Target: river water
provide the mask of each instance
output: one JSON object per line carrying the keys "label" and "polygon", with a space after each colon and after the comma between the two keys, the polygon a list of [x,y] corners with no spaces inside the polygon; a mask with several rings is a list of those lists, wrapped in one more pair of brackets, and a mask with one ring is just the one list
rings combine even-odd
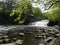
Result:
{"label": "river water", "polygon": [[[24,33],[24,37],[21,37],[23,41],[22,41],[22,44],[19,44],[19,45],[46,45],[46,43],[43,38],[40,39],[40,38],[37,38],[34,36],[39,33],[37,31],[36,34],[33,31],[32,29],[28,29],[25,31],[25,33]],[[36,27],[48,27],[47,24],[49,21],[48,20],[42,20],[42,21],[32,22],[32,23],[30,23],[30,26],[33,26],[33,27],[36,26]],[[9,29],[13,28],[13,29],[20,26],[0,26],[0,33],[2,30],[9,30]],[[32,30],[32,33],[30,32],[28,33],[28,30]],[[21,33],[23,33],[22,31]],[[18,28],[17,28],[18,31]],[[39,30],[39,29],[38,29]],[[40,32],[39,32],[40,33]],[[2,44],[3,45],[3,44]],[[12,45],[12,44],[11,44]],[[15,45],[15,44],[14,45]],[[17,45],[17,44],[16,44]]]}

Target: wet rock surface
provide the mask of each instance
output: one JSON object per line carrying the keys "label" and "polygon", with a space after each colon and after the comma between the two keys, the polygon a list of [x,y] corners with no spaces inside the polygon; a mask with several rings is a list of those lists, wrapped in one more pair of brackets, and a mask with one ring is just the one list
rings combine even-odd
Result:
{"label": "wet rock surface", "polygon": [[[0,26],[1,30],[0,28],[0,45],[59,45],[60,43],[59,44],[60,38],[60,31],[58,26],[55,26],[46,28],[42,28],[30,27],[26,27],[28,28],[24,27],[22,29],[22,26]],[[56,42],[56,43],[55,44],[55,42]]]}

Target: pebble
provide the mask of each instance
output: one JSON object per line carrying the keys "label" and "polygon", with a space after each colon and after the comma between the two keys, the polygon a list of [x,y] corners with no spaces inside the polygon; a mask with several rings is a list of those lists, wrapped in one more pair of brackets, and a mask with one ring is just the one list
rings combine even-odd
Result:
{"label": "pebble", "polygon": [[22,44],[23,40],[18,40],[14,43],[18,44]]}
{"label": "pebble", "polygon": [[17,45],[14,43],[9,43],[7,44],[0,44],[1,45]]}

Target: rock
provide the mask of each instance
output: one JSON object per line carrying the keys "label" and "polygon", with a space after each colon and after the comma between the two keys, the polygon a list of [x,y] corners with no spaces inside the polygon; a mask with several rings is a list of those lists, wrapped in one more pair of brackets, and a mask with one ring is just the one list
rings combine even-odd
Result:
{"label": "rock", "polygon": [[60,34],[56,34],[56,36],[60,36]]}
{"label": "rock", "polygon": [[1,45],[17,45],[14,43],[9,43],[7,44],[0,44]]}
{"label": "rock", "polygon": [[19,34],[21,37],[25,35],[24,33],[19,33]]}
{"label": "rock", "polygon": [[12,42],[14,42],[18,39],[14,38],[13,37]]}
{"label": "rock", "polygon": [[1,40],[6,38],[2,37],[1,36]]}
{"label": "rock", "polygon": [[46,45],[42,43],[41,43],[38,45]]}
{"label": "rock", "polygon": [[1,44],[3,40],[0,40],[0,42]]}
{"label": "rock", "polygon": [[7,42],[6,41],[5,39],[3,40],[2,41],[3,44]]}
{"label": "rock", "polygon": [[41,39],[42,37],[43,36],[37,35],[35,35],[35,38]]}
{"label": "rock", "polygon": [[10,39],[5,39],[6,42],[10,41],[8,40]]}
{"label": "rock", "polygon": [[14,43],[18,44],[22,44],[23,42],[23,40],[18,40]]}
{"label": "rock", "polygon": [[45,42],[49,42],[54,38],[51,37],[47,37],[49,38],[45,39]]}
{"label": "rock", "polygon": [[7,34],[6,36],[5,34],[4,38],[8,38]]}

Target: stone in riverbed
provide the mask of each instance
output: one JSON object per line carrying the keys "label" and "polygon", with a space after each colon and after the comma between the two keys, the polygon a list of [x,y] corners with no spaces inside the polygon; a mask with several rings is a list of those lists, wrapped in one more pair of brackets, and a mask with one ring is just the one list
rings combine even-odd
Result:
{"label": "stone in riverbed", "polygon": [[8,40],[10,39],[5,39],[6,42],[10,41]]}
{"label": "stone in riverbed", "polygon": [[9,43],[7,44],[0,44],[1,45],[17,45],[14,43]]}
{"label": "stone in riverbed", "polygon": [[18,40],[14,43],[18,44],[22,44],[23,42],[23,40]]}
{"label": "stone in riverbed", "polygon": [[23,37],[25,34],[23,33],[19,33],[19,36]]}
{"label": "stone in riverbed", "polygon": [[0,40],[0,43],[2,43],[2,40]]}

